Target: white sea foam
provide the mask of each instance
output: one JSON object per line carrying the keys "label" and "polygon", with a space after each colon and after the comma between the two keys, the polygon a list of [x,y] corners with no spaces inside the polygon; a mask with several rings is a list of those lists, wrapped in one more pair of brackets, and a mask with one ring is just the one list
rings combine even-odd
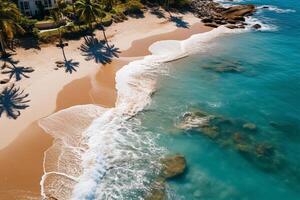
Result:
{"label": "white sea foam", "polygon": [[243,0],[214,0],[214,2],[223,3],[236,3],[243,2]]}
{"label": "white sea foam", "polygon": [[286,9],[278,8],[277,6],[269,5],[260,5],[262,6],[257,6],[256,8],[261,11],[265,10],[272,11],[278,13],[291,13],[296,12],[295,10],[291,9]]}
{"label": "white sea foam", "polygon": [[150,190],[151,184],[160,172],[160,165],[158,161],[165,151],[156,146],[154,135],[144,131],[139,131],[140,121],[132,117],[145,108],[151,101],[151,95],[155,91],[156,80],[158,76],[167,72],[167,68],[164,63],[198,52],[204,51],[213,39],[225,34],[240,32],[242,30],[231,30],[222,26],[209,32],[193,35],[189,39],[181,41],[162,41],[154,43],[149,49],[152,54],[141,60],[133,61],[119,70],[116,75],[117,102],[115,108],[107,109],[94,105],[76,106],[56,113],[40,121],[40,126],[55,138],[54,144],[45,154],[44,175],[41,182],[43,197],[51,196],[61,200],[68,199],[106,199],[142,199]]}
{"label": "white sea foam", "polygon": [[[266,23],[262,21],[264,20],[260,19],[259,19],[255,17],[251,16],[249,17],[245,17],[245,22],[249,25],[245,28],[248,30],[252,30],[251,29],[253,30],[252,26],[256,24],[258,24],[262,27],[261,28],[256,30],[260,31],[277,31],[278,29],[279,28],[275,25],[271,23]],[[265,19],[265,21],[269,20],[270,19]]]}

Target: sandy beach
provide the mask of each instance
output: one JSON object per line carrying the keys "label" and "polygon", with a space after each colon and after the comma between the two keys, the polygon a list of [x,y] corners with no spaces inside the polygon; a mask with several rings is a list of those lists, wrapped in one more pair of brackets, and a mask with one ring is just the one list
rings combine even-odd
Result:
{"label": "sandy beach", "polygon": [[[63,59],[61,50],[53,45],[42,45],[40,50],[36,49],[25,49],[19,48],[13,58],[19,61],[18,65],[29,66],[35,69],[28,80],[24,78],[16,84],[30,94],[30,107],[22,111],[21,116],[16,120],[8,119],[4,116],[0,120],[0,199],[18,199],[28,197],[40,199],[40,180],[43,173],[43,161],[44,151],[48,149],[52,143],[52,138],[39,127],[37,121],[55,112],[75,105],[92,104],[96,104],[106,107],[113,107],[116,101],[115,78],[116,72],[123,66],[133,60],[138,59],[149,54],[148,48],[152,43],[162,40],[182,40],[187,38],[194,34],[209,31],[211,28],[203,26],[198,19],[191,14],[184,14],[182,20],[188,24],[188,28],[178,28],[174,22],[170,22],[165,18],[160,18],[149,13],[145,13],[145,18],[131,18],[123,23],[115,24],[107,28],[107,34],[109,38],[109,42],[119,48],[121,52],[118,58],[114,59],[111,63],[104,65],[97,63],[92,59],[88,60],[82,54],[80,47],[84,39],[68,41],[69,46],[65,48],[67,59],[72,59],[80,64],[72,74],[64,73],[64,69],[59,69],[55,70],[55,62]],[[96,38],[102,38],[102,32],[96,31]]]}

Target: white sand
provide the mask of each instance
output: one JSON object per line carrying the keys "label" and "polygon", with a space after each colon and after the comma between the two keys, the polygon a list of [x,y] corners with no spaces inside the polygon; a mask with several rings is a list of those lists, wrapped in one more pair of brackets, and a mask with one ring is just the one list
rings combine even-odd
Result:
{"label": "white sand", "polygon": [[[18,66],[32,67],[36,70],[31,74],[29,79],[24,78],[16,84],[30,94],[29,99],[32,101],[29,103],[30,107],[21,111],[21,116],[16,120],[8,119],[5,115],[0,118],[0,150],[9,145],[19,134],[22,131],[33,122],[52,113],[56,107],[56,98],[59,91],[67,84],[76,79],[89,75],[93,76],[98,69],[102,66],[93,60],[87,61],[81,54],[80,45],[85,41],[83,39],[75,41],[69,41],[69,46],[65,48],[67,58],[80,63],[79,68],[71,74],[64,72],[64,69],[54,70],[56,61],[64,60],[60,49],[53,45],[49,45],[40,49],[42,50],[32,49],[25,50],[19,47],[12,59],[19,60]],[[134,40],[142,39],[151,36],[165,33],[173,31],[178,27],[172,22],[167,23],[167,19],[159,18],[146,12],[145,18],[136,19],[132,18],[124,23],[114,24],[107,29],[107,34],[111,44],[112,43],[121,50],[129,48]],[[200,20],[191,14],[185,14],[182,19],[192,25]],[[102,39],[102,32],[97,30],[96,37]],[[0,85],[3,89],[4,86]]]}

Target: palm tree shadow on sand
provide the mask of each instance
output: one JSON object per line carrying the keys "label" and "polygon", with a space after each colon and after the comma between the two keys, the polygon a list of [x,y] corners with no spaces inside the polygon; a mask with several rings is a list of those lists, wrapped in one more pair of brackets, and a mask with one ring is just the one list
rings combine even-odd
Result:
{"label": "palm tree shadow on sand", "polygon": [[20,88],[15,86],[13,83],[11,86],[6,86],[0,94],[0,118],[4,112],[6,114],[8,118],[17,119],[20,115],[22,113],[19,111],[25,109],[30,106],[26,104],[31,101],[26,99],[29,95],[30,94],[24,94],[24,90],[20,90]]}
{"label": "palm tree shadow on sand", "polygon": [[115,57],[119,58],[119,55],[118,55],[120,52],[118,48],[114,47],[114,45],[107,45],[104,41],[100,41],[97,39],[93,37],[85,37],[85,41],[84,44],[81,45],[80,50],[82,51],[82,55],[86,57],[85,60],[89,61],[90,60],[95,60],[96,63],[100,63],[104,64],[111,63],[112,59]]}
{"label": "palm tree shadow on sand", "polygon": [[11,80],[14,76],[16,81],[19,81],[23,78],[21,77],[28,78],[30,77],[26,74],[32,73],[34,70],[33,68],[29,67],[16,66],[19,62],[20,61],[16,61],[11,58],[12,55],[10,54],[6,56],[1,58],[2,62],[3,60],[3,64],[1,67],[1,73],[4,74],[9,74],[9,80]]}
{"label": "palm tree shadow on sand", "polygon": [[181,28],[188,28],[190,27],[189,23],[183,20],[182,17],[172,16],[171,15],[169,21],[174,22],[176,26],[176,27]]}
{"label": "palm tree shadow on sand", "polygon": [[77,68],[78,68],[80,63],[75,61],[73,61],[73,59],[68,60],[66,59],[65,58],[64,62],[60,61],[57,61],[56,64],[58,68],[65,68],[65,72],[68,73],[72,74],[72,73],[77,71],[76,67]]}
{"label": "palm tree shadow on sand", "polygon": [[58,42],[57,47],[61,48],[63,55],[64,61],[57,61],[56,64],[57,68],[65,68],[65,72],[68,73],[72,74],[72,73],[77,71],[76,68],[78,68],[80,63],[78,62],[73,61],[73,59],[68,60],[66,57],[65,51],[64,49],[67,45],[68,47],[68,43],[64,43],[60,38],[59,44]]}

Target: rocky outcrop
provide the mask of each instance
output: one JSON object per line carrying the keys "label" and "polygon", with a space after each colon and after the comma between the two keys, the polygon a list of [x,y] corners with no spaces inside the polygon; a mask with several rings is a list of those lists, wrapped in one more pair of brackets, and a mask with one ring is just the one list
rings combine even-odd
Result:
{"label": "rocky outcrop", "polygon": [[205,26],[207,26],[215,28],[219,27],[220,26],[215,23],[205,23]]}
{"label": "rocky outcrop", "polygon": [[[202,67],[205,69],[213,71],[219,73],[241,73],[245,70],[239,65],[241,65],[240,62],[232,61],[223,61],[221,62],[215,62],[211,64],[207,64],[209,65]],[[236,25],[226,25],[226,27],[231,29],[238,28],[240,27]]]}
{"label": "rocky outcrop", "polygon": [[183,174],[186,168],[186,161],[184,156],[179,154],[175,155],[166,157],[161,160],[162,168],[161,174],[157,179],[152,185],[149,195],[144,198],[147,200],[166,200],[166,180],[177,177]]}
{"label": "rocky outcrop", "polygon": [[237,6],[233,6],[227,9],[222,12],[222,16],[227,19],[229,19],[241,21],[245,21],[244,18],[244,17],[253,14],[255,10],[255,6],[253,5],[239,5]]}
{"label": "rocky outcrop", "polygon": [[183,174],[185,170],[186,166],[186,161],[184,156],[178,154],[178,155],[167,157],[163,159],[162,160],[161,162],[163,166],[162,176],[166,179],[168,179],[176,177]]}
{"label": "rocky outcrop", "polygon": [[226,147],[236,151],[241,154],[244,158],[248,160],[255,166],[263,170],[277,171],[281,168],[284,163],[280,153],[278,151],[272,144],[266,142],[262,142],[258,139],[251,133],[258,130],[255,124],[238,120],[227,119],[221,116],[209,115],[205,113],[200,111],[194,112],[188,112],[184,114],[181,118],[181,122],[179,122],[180,126],[176,126],[186,131],[190,131],[190,133],[195,133],[200,134],[215,142],[222,147]]}
{"label": "rocky outcrop", "polygon": [[252,123],[245,123],[243,126],[243,128],[248,130],[255,131],[256,129],[256,125]]}
{"label": "rocky outcrop", "polygon": [[193,0],[191,3],[191,7],[194,13],[197,17],[201,18],[203,23],[207,26],[213,27],[215,28],[219,26],[219,25],[230,24],[235,24],[238,26],[230,26],[227,28],[244,28],[245,23],[244,25],[245,18],[243,17],[251,15],[255,12],[255,6],[253,5],[240,5],[234,6],[227,8],[223,7],[222,5],[211,0]]}
{"label": "rocky outcrop", "polygon": [[166,197],[165,188],[166,190],[165,179],[161,178],[158,179],[158,180],[153,183],[155,184],[153,184],[149,195],[147,196],[146,196],[145,200],[164,200],[168,199]]}
{"label": "rocky outcrop", "polygon": [[255,29],[260,29],[262,26],[260,24],[256,24],[251,27]]}

